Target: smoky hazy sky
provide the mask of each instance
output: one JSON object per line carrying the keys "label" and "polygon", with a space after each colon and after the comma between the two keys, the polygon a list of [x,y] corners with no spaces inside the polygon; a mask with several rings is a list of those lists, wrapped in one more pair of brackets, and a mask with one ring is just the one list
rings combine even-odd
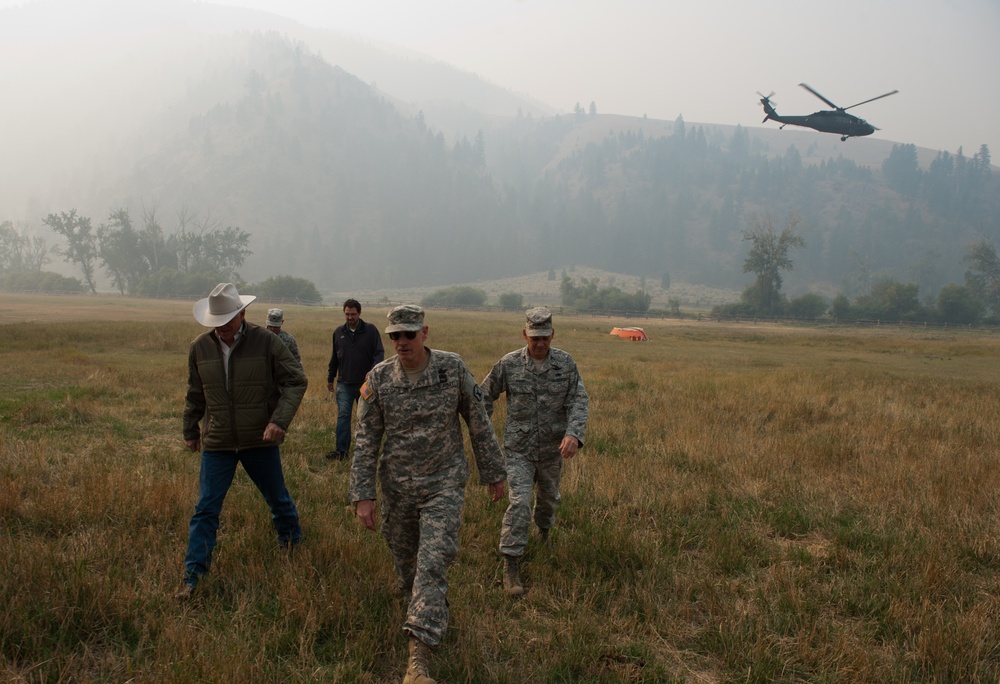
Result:
{"label": "smoky hazy sky", "polygon": [[[761,126],[762,114],[755,91],[772,92],[780,114],[799,115],[829,108],[796,84],[806,82],[839,106],[846,107],[898,88],[900,94],[850,110],[880,128],[875,137],[953,152],[961,145],[969,156],[985,143],[997,150],[1000,126],[1000,0],[836,0],[832,2],[718,0],[678,3],[661,0],[317,0],[216,0],[216,4],[243,6],[288,17],[310,26],[353,32],[413,49],[567,112],[578,102],[586,108],[594,101],[599,112],[672,120],[681,114],[687,122]],[[22,4],[27,0],[0,0],[0,7]]]}

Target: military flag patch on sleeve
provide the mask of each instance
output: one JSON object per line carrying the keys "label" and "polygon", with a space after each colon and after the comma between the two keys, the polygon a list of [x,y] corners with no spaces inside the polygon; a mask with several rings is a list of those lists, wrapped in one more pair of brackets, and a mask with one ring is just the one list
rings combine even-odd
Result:
{"label": "military flag patch on sleeve", "polygon": [[362,385],[360,389],[360,395],[363,400],[367,401],[371,397],[373,393],[366,380]]}

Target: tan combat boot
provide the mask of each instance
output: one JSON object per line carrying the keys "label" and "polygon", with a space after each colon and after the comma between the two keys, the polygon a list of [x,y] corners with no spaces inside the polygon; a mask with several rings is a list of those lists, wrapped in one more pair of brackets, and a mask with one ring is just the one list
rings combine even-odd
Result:
{"label": "tan combat boot", "polygon": [[431,652],[431,648],[415,637],[410,637],[409,642],[409,655],[408,666],[403,680],[403,684],[435,684],[435,680],[431,678],[428,673],[428,665],[430,660]]}
{"label": "tan combat boot", "polygon": [[504,557],[505,562],[504,585],[504,589],[507,594],[511,596],[521,596],[525,591],[519,576],[519,557],[505,554]]}

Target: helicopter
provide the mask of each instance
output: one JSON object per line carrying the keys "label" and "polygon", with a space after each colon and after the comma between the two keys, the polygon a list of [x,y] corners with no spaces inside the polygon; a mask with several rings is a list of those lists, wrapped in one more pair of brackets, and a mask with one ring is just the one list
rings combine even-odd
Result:
{"label": "helicopter", "polygon": [[762,123],[772,119],[782,124],[781,128],[788,124],[811,128],[821,132],[840,134],[842,142],[851,137],[858,137],[870,135],[878,129],[859,117],[846,113],[847,110],[900,92],[895,90],[847,107],[839,107],[807,84],[801,82],[799,85],[834,109],[834,111],[824,110],[805,116],[782,116],[777,113],[770,99],[775,93],[766,96],[758,92],[766,115]]}

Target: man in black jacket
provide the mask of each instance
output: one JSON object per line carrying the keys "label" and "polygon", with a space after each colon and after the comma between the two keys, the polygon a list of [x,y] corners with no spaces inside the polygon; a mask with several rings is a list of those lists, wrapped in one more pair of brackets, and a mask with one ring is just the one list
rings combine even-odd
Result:
{"label": "man in black jacket", "polygon": [[380,334],[376,327],[367,324],[360,318],[361,304],[355,299],[347,299],[343,306],[346,323],[333,331],[332,353],[328,369],[328,391],[335,392],[338,408],[335,450],[326,454],[326,458],[341,460],[348,458],[351,440],[352,410],[360,395],[360,390],[367,374],[374,366],[384,360],[384,349]]}

